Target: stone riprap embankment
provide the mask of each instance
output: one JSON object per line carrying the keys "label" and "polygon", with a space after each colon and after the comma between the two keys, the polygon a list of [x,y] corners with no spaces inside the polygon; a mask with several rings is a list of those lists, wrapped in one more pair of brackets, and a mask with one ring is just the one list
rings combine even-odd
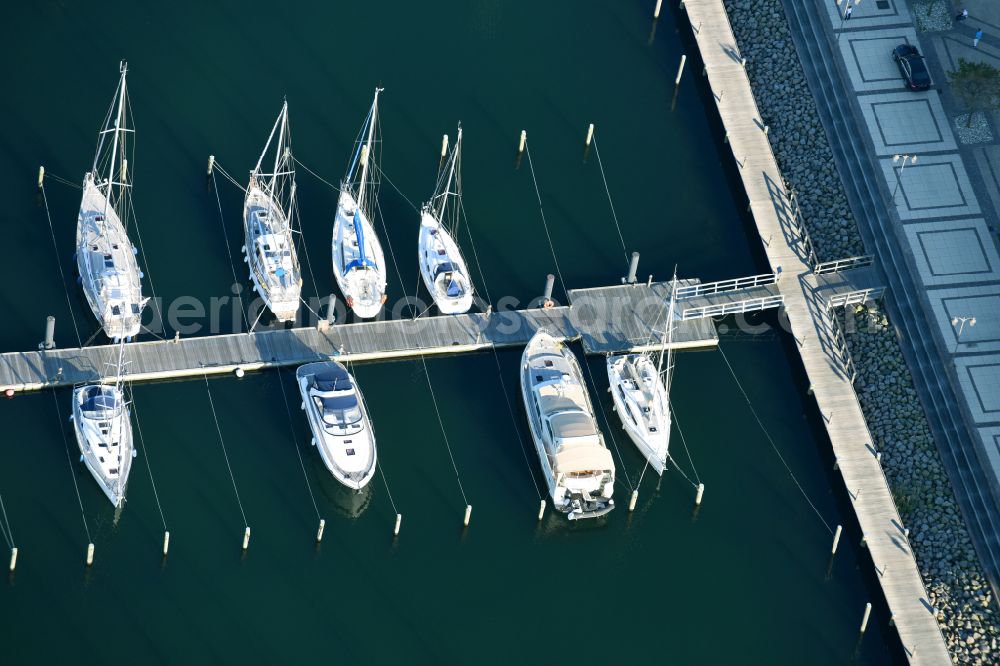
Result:
{"label": "stone riprap embankment", "polygon": [[[1000,624],[993,597],[973,547],[894,332],[882,311],[850,308],[844,321],[849,346],[858,370],[857,389],[864,414],[882,458],[889,484],[905,524],[911,529],[910,541],[923,579],[955,663],[984,665],[1000,663]],[[805,222],[820,261],[864,254],[864,247],[833,162],[832,154],[792,40],[781,0],[724,0],[741,54],[747,58],[747,69],[764,123],[770,126],[770,142],[787,183],[797,193]]]}
{"label": "stone riprap embankment", "polygon": [[833,156],[791,39],[788,23],[779,0],[726,0],[725,4],[741,54],[747,58],[747,69],[763,122],[769,126],[769,139],[783,176],[796,195],[819,261],[833,260],[864,254],[864,248],[833,160]]}
{"label": "stone riprap embankment", "polygon": [[988,583],[979,563],[948,478],[900,350],[899,343],[884,313],[872,304],[848,308],[841,319],[850,352],[858,371],[856,389],[877,450],[882,453],[882,465],[904,524],[910,529],[910,543],[931,602],[938,611],[937,616],[956,664],[1000,664],[1000,622]]}

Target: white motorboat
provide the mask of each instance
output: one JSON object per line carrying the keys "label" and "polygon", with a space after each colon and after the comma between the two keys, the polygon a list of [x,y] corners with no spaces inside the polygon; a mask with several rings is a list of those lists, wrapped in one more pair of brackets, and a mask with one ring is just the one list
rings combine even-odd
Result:
{"label": "white motorboat", "polygon": [[82,460],[107,497],[117,509],[122,507],[125,500],[125,492],[133,458],[137,453],[133,445],[133,436],[129,405],[124,394],[122,376],[124,353],[124,339],[119,344],[118,379],[114,385],[90,384],[76,387],[73,392],[72,420]]}
{"label": "white motorboat", "polygon": [[377,88],[372,106],[356,142],[356,148],[341,187],[333,230],[332,257],[335,278],[348,306],[361,318],[373,318],[377,316],[386,300],[386,268],[382,248],[371,222],[377,199],[377,183],[374,147],[378,142],[376,137],[377,127],[378,99],[381,88]]}
{"label": "white motorboat", "polygon": [[614,508],[613,499],[615,468],[612,456],[604,442],[578,361],[568,347],[541,328],[529,342],[522,356],[521,387],[529,424],[554,507],[572,519],[591,518],[606,514]]}
{"label": "white motorboat", "polygon": [[673,369],[672,339],[674,326],[675,301],[673,287],[676,283],[676,275],[671,290],[671,298],[667,313],[667,321],[662,336],[658,362],[654,363],[652,353],[620,355],[609,355],[607,359],[607,372],[615,409],[629,437],[656,472],[661,476],[666,466],[671,428],[671,416],[669,398],[669,390]]}
{"label": "white motorboat", "polygon": [[473,305],[473,290],[466,263],[455,239],[461,217],[460,157],[462,137],[462,128],[459,124],[455,143],[439,176],[434,195],[422,208],[418,247],[418,261],[423,281],[442,314],[461,314],[467,312]]}
{"label": "white motorboat", "polygon": [[[293,224],[296,209],[294,167],[290,145],[290,134],[285,101],[257,164],[251,173],[245,199],[243,213],[245,244],[242,249],[255,289],[278,321],[293,321],[299,308],[302,280],[301,270],[296,253]],[[262,171],[262,164],[270,149],[275,141],[273,169],[270,173]]]}
{"label": "white motorboat", "polygon": [[134,131],[131,127],[126,85],[127,64],[121,63],[120,78],[115,97],[101,130],[92,170],[85,175],[76,236],[76,258],[80,281],[87,300],[107,336],[113,340],[132,338],[140,332],[142,311],[148,300],[143,298],[141,287],[142,274],[136,259],[137,251],[127,236],[127,223],[132,214],[129,163],[129,137]]}
{"label": "white motorboat", "polygon": [[377,458],[376,442],[362,394],[353,377],[342,364],[333,361],[310,363],[299,367],[296,376],[303,402],[302,407],[306,413],[313,436],[312,442],[318,449],[325,465],[338,481],[349,488],[359,491],[367,485],[375,473]]}

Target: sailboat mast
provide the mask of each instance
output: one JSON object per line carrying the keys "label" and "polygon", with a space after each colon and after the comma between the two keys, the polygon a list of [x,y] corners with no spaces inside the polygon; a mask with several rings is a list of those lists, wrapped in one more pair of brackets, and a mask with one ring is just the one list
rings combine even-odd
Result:
{"label": "sailboat mast", "polygon": [[676,276],[676,266],[671,283],[671,296],[668,311],[666,328],[664,332],[659,363],[657,369],[658,375],[661,374],[664,360],[664,356],[666,356],[668,373],[670,369],[672,361],[672,341],[674,312],[675,308]]}
{"label": "sailboat mast", "polygon": [[284,154],[287,123],[287,101],[284,101],[282,109],[278,121],[280,124],[280,129],[278,137],[278,144],[275,155],[275,160],[269,188],[272,195],[275,193],[275,188],[277,177]]}
{"label": "sailboat mast", "polygon": [[[118,92],[117,109],[115,116],[114,132],[109,173],[108,178],[109,180],[105,206],[109,205],[113,189],[116,183],[116,172],[120,135],[123,131],[122,126],[124,122],[125,105],[126,85],[127,64],[123,62],[121,66],[121,75]],[[124,145],[124,139],[121,140]],[[120,186],[124,183],[118,183]]]}
{"label": "sailboat mast", "polygon": [[457,131],[456,142],[449,160],[449,170],[444,189],[441,194],[442,200],[438,216],[439,222],[444,223],[444,214],[447,204],[452,180],[456,172],[459,152],[461,143],[462,131],[460,125]]}
{"label": "sailboat mast", "polygon": [[368,169],[369,164],[372,158],[371,149],[374,133],[374,129],[377,121],[377,112],[378,96],[383,88],[376,88],[375,95],[371,111],[366,142],[366,153],[363,160],[357,199],[357,204],[363,208],[363,201]]}
{"label": "sailboat mast", "polygon": [[[254,178],[260,170],[263,159],[267,152],[274,137],[275,133],[282,124],[285,117],[287,106],[287,102],[285,102],[281,112],[276,120],[268,139],[260,156],[251,174],[251,178]],[[277,170],[277,158],[276,160],[275,173]]]}

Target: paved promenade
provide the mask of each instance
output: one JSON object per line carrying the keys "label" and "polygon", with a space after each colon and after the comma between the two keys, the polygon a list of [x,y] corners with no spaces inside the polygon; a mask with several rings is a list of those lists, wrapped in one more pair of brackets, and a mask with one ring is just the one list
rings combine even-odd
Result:
{"label": "paved promenade", "polygon": [[[964,400],[965,414],[979,440],[997,490],[1000,477],[1000,254],[997,249],[994,205],[1000,201],[997,171],[1000,166],[1000,146],[991,141],[963,146],[956,134],[965,128],[953,120],[959,109],[947,114],[937,85],[924,93],[904,90],[898,70],[887,54],[896,44],[915,44],[940,64],[931,68],[936,84],[946,84],[946,71],[955,68],[960,58],[1000,65],[1000,33],[974,50],[971,39],[976,27],[992,28],[974,17],[952,31],[920,40],[908,7],[898,0],[892,0],[884,10],[876,3],[863,3],[848,22],[840,23],[834,4],[829,7],[831,26],[840,34],[839,47],[881,167],[881,175],[889,191],[898,191],[893,204],[901,233],[911,254],[914,271],[925,291],[940,355],[953,367],[957,392]],[[961,319],[975,317],[975,325],[963,324]],[[901,154],[913,156],[903,165]],[[994,200],[984,205],[981,194]]]}
{"label": "paved promenade", "polygon": [[685,0],[685,6],[705,65],[707,74],[772,270],[782,276],[777,285],[785,300],[785,310],[837,458],[849,494],[905,651],[912,664],[938,664],[951,663],[945,643],[931,608],[882,470],[873,452],[872,441],[846,368],[836,350],[834,321],[824,303],[814,295],[806,278],[813,273],[805,241],[791,214],[792,208],[760,118],[722,0]]}

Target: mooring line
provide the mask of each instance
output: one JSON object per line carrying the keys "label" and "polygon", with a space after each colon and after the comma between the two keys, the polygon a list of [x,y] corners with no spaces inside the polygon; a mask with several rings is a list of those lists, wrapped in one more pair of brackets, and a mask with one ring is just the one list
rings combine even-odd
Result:
{"label": "mooring line", "polygon": [[93,542],[87,521],[83,504],[75,474],[70,453],[69,443],[62,420],[60,416],[58,401],[55,389],[52,394],[54,405],[57,415],[57,422],[59,422],[68,464],[81,513],[83,523],[88,539],[88,544]]}
{"label": "mooring line", "polygon": [[339,193],[341,189],[334,185],[329,181],[318,175],[318,174],[303,163],[293,156],[292,159],[294,163],[298,166],[300,166],[304,169],[310,174],[317,179],[328,186],[335,191]]}
{"label": "mooring line", "polygon": [[49,227],[57,262],[57,266],[60,274],[62,284],[75,334],[78,341],[79,347],[83,347],[82,339],[76,321],[68,288],[66,283],[65,276],[59,257],[59,253],[48,203],[44,183],[42,183],[41,190],[44,204]]}
{"label": "mooring line", "polygon": [[619,222],[611,195],[597,144],[597,139],[595,134],[592,139],[601,176],[607,196],[612,214],[621,243],[626,263],[630,260]]}
{"label": "mooring line", "polygon": [[134,395],[133,387],[129,384],[128,388],[131,399],[132,410],[135,416],[135,421],[139,436],[140,443],[143,449],[142,457],[144,460],[150,480],[156,503],[164,530],[168,529],[164,514],[151,468],[149,449],[145,444],[144,438],[141,426],[141,420],[138,414],[137,405]]}
{"label": "mooring line", "polygon": [[248,526],[246,516],[239,494],[225,445],[219,421],[216,413],[207,375],[207,371],[203,369],[203,376],[216,429],[227,467],[234,491],[245,526]]}
{"label": "mooring line", "polygon": [[670,405],[671,414],[673,418],[673,422],[677,425],[678,432],[680,436],[682,444],[684,448],[695,477],[699,483],[701,483],[700,478],[687,445],[685,437],[672,403]]}
{"label": "mooring line", "polygon": [[532,178],[537,200],[538,200],[540,214],[543,224],[544,229],[559,278],[564,293],[568,293],[565,282],[563,278],[547,223],[534,169],[527,140],[525,140],[525,149],[528,159],[529,168]]}
{"label": "mooring line", "polygon": [[[0,511],[2,511],[4,526],[5,524],[4,537],[10,548],[14,548],[15,542],[13,537],[12,528],[9,521],[1,493],[0,494]],[[4,527],[1,524],[0,527]]]}
{"label": "mooring line", "polygon": [[436,414],[450,460],[456,475],[456,479],[466,506],[470,505],[469,504],[457,467],[448,438],[436,397],[424,355],[420,353],[420,357],[423,365],[425,375]]}
{"label": "mooring line", "polygon": [[728,359],[724,353],[720,343],[717,347],[730,372],[740,391],[743,395],[751,412],[777,456],[800,492],[806,501],[826,528],[832,534],[833,530],[810,499],[780,452],[771,436],[765,427],[756,410],[753,406],[747,394],[739,380]]}
{"label": "mooring line", "polygon": [[308,492],[317,518],[321,520],[321,515],[309,480],[302,455],[296,440],[294,425],[292,414],[287,397],[287,393],[284,386],[281,374],[281,368],[277,368],[277,379],[282,392],[284,403],[288,417],[292,443],[300,463],[300,467],[304,476]]}
{"label": "mooring line", "polygon": [[[239,290],[235,296],[239,301],[242,316],[249,332],[251,329],[247,312],[243,302],[242,294],[243,288],[237,278],[234,264],[226,232],[223,213],[215,175],[215,170],[213,167],[212,176],[212,188],[214,192],[219,212],[220,225],[222,229],[224,244],[226,248],[230,266],[234,282],[233,283]],[[217,163],[214,166],[220,170],[220,172],[225,173]]]}

